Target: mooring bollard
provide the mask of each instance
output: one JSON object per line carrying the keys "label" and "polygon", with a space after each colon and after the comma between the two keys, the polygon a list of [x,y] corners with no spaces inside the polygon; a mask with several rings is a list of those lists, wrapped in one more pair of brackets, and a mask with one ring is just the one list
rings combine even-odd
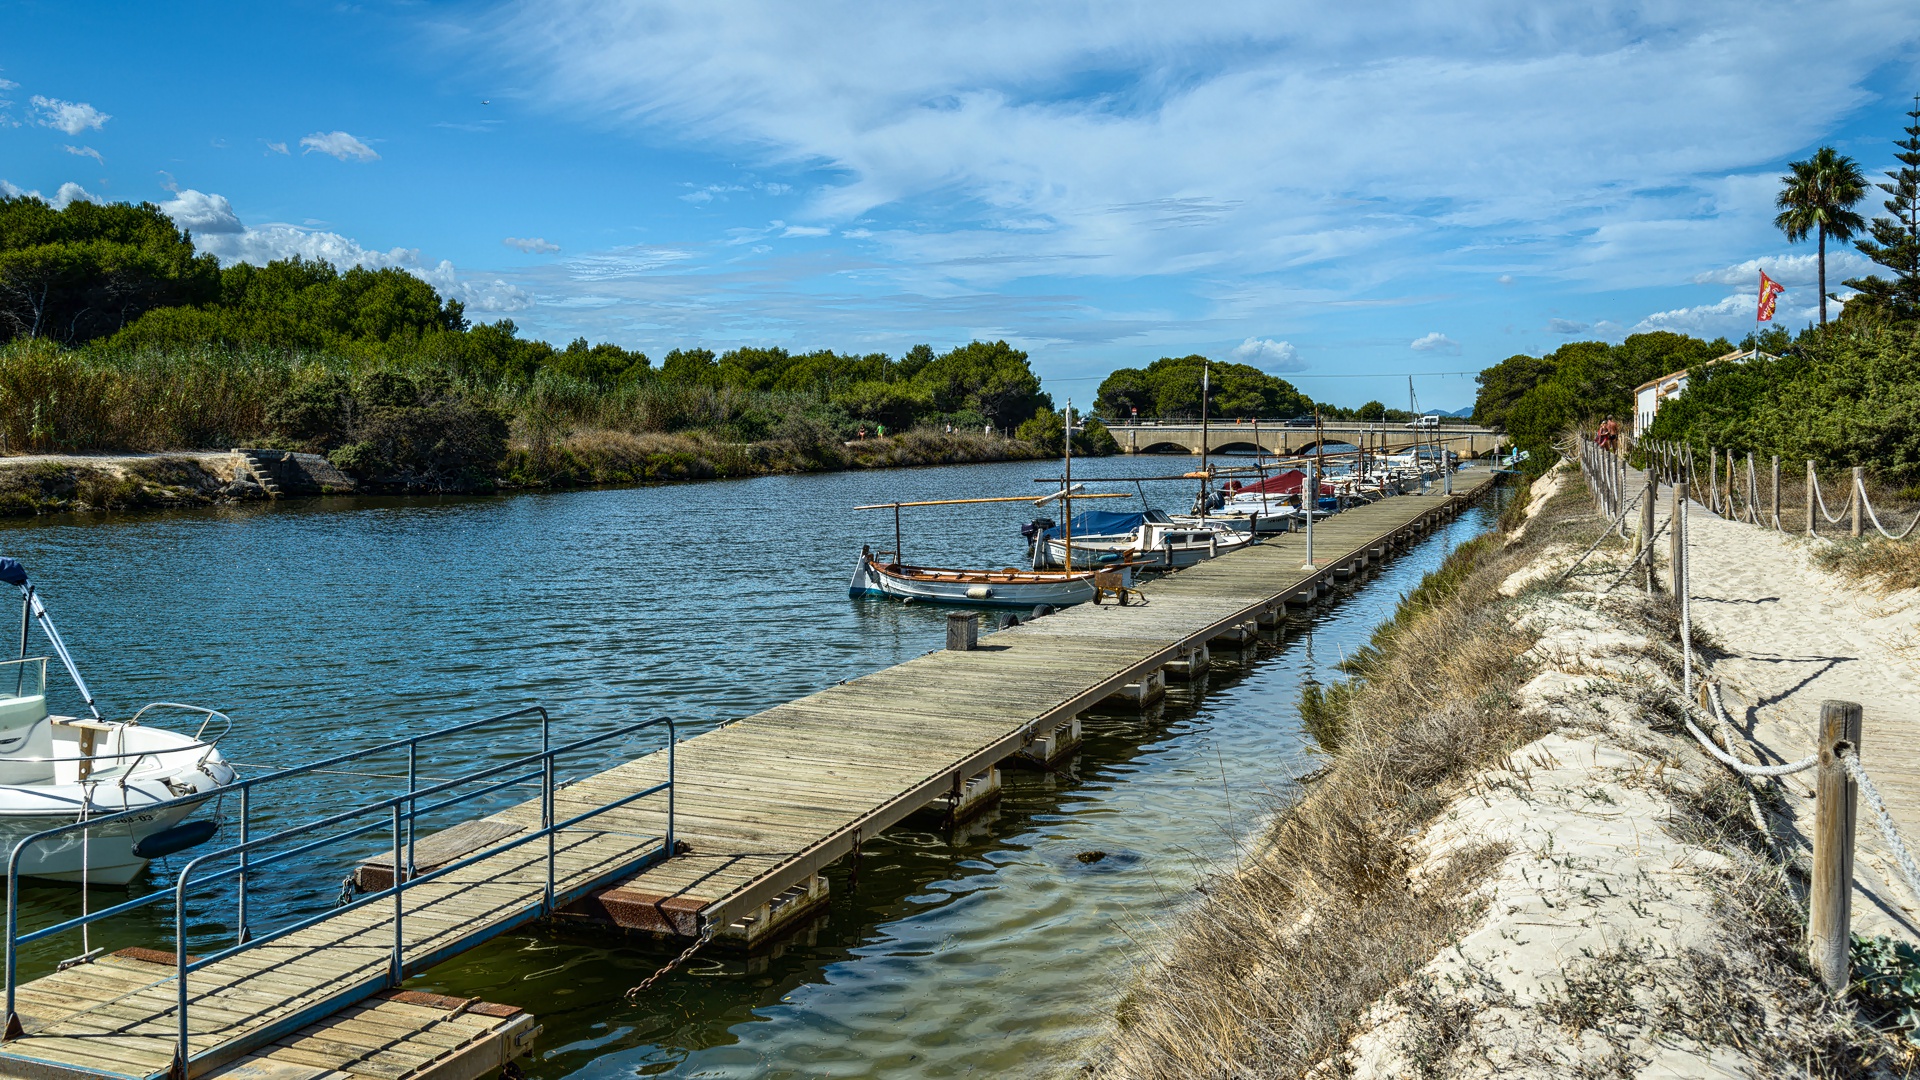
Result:
{"label": "mooring bollard", "polygon": [[946,649],[954,651],[971,651],[977,648],[979,617],[977,613],[949,613],[947,617],[947,640]]}
{"label": "mooring bollard", "polygon": [[1844,749],[1858,755],[1861,738],[1863,709],[1859,703],[1827,700],[1821,706],[1817,770],[1812,879],[1809,896],[1809,961],[1825,986],[1833,995],[1843,993],[1850,982],[1850,894],[1852,879],[1857,788],[1839,758]]}

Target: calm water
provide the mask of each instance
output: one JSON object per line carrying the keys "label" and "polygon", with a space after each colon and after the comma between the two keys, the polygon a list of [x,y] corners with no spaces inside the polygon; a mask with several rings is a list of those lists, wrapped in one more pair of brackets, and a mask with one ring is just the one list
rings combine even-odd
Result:
{"label": "calm water", "polygon": [[[846,598],[845,585],[861,542],[891,547],[892,516],[848,509],[862,502],[1028,493],[1047,467],[1018,463],[496,498],[366,502],[344,500],[112,519],[49,518],[0,528],[0,549],[25,561],[103,703],[120,714],[156,698],[227,708],[236,722],[222,749],[242,763],[287,764],[529,704],[552,710],[558,739],[628,720],[670,713],[692,733],[941,646],[943,612]],[[667,958],[660,948],[567,929],[514,933],[412,981],[413,986],[528,1006],[547,1027],[531,1072],[536,1077],[1045,1075],[1077,1062],[1160,928],[1311,763],[1295,706],[1304,679],[1324,679],[1445,551],[1486,527],[1491,508],[1470,513],[1371,580],[1270,636],[1247,666],[1218,665],[1207,684],[1148,714],[1090,715],[1084,749],[1064,775],[1009,771],[1000,809],[952,835],[914,824],[868,842],[857,887],[836,866],[830,909],[774,957],[701,956],[632,1007],[621,994]],[[949,565],[1019,562],[1024,504],[907,511],[908,558]],[[347,853],[261,875],[256,926],[323,911],[353,860]],[[267,808],[266,821],[291,822],[392,791],[390,778],[316,776]],[[423,758],[430,775],[508,759],[538,745],[525,727]],[[170,946],[171,916],[164,908],[102,929],[89,944]],[[77,888],[30,887],[22,925],[40,925],[79,908]],[[199,948],[232,931],[231,909],[210,900],[193,911]],[[1087,475],[1164,475],[1169,458],[1085,462]],[[1158,506],[1177,508],[1192,495],[1185,485],[1148,486]],[[77,938],[31,951],[36,964],[81,952]],[[132,892],[163,886],[182,860],[176,856]],[[119,890],[94,889],[94,908],[125,898]]]}

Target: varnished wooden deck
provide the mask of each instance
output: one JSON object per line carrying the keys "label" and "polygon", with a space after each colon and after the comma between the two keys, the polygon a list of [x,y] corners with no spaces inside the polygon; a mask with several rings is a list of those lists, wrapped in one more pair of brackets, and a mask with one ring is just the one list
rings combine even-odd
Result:
{"label": "varnished wooden deck", "polygon": [[[659,847],[665,803],[654,797],[611,812],[567,833],[559,845],[561,899],[623,925],[686,935],[733,924],[932,800],[1184,653],[1285,603],[1308,600],[1317,582],[1428,530],[1492,484],[1490,475],[1470,473],[1458,479],[1455,496],[1399,496],[1338,514],[1315,525],[1317,568],[1304,569],[1304,535],[1290,533],[1147,584],[1136,605],[1081,606],[983,637],[977,651],[939,651],[731,723],[678,745],[675,836],[691,848],[608,888]],[[194,1077],[296,1036],[315,1022],[389,988],[390,905],[378,904],[341,914],[287,939],[234,955],[189,976]],[[24,1036],[0,1045],[0,1077],[158,1076],[171,1065],[177,1029],[172,968],[111,969],[96,962],[37,980],[19,990]],[[407,970],[418,971],[542,911],[545,845],[533,842],[406,893]],[[584,779],[557,792],[557,817],[565,819],[666,779],[664,751]],[[504,822],[538,828],[537,800],[494,815]]]}

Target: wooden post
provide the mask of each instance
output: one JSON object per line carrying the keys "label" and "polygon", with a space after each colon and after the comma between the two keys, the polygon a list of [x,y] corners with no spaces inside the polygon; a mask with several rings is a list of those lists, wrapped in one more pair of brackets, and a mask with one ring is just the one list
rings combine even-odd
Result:
{"label": "wooden post", "polygon": [[1852,470],[1851,511],[1850,534],[1852,538],[1858,539],[1863,535],[1862,522],[1863,517],[1862,506],[1864,500],[1863,467],[1855,466]]}
{"label": "wooden post", "polygon": [[1636,556],[1642,554],[1651,543],[1655,524],[1655,504],[1658,482],[1654,473],[1649,471],[1641,501],[1638,529],[1635,539],[1634,552]]}
{"label": "wooden post", "polygon": [[1714,448],[1709,448],[1710,456],[1709,478],[1710,482],[1708,506],[1717,514],[1719,506],[1717,487],[1718,479],[1718,451]]}
{"label": "wooden post", "polygon": [[1771,472],[1770,527],[1784,531],[1783,525],[1780,515],[1780,460],[1777,454],[1771,458]]}
{"label": "wooden post", "polygon": [[1809,957],[1813,967],[1831,994],[1843,994],[1849,983],[1850,906],[1857,790],[1837,757],[1844,745],[1858,755],[1862,726],[1862,707],[1857,703],[1827,700],[1821,706],[1817,773],[1812,878],[1809,896]]}
{"label": "wooden post", "polygon": [[962,613],[954,612],[947,615],[947,649],[953,651],[971,651],[977,648],[978,640],[979,617],[977,613]]}
{"label": "wooden post", "polygon": [[1805,499],[1806,533],[1809,537],[1817,535],[1815,514],[1816,492],[1815,488],[1816,476],[1813,460],[1808,460],[1806,471],[1806,490]]}
{"label": "wooden post", "polygon": [[1688,498],[1689,484],[1683,479],[1672,485],[1669,530],[1670,556],[1670,580],[1672,590],[1677,596],[1685,579],[1685,544],[1682,520],[1683,506]]}

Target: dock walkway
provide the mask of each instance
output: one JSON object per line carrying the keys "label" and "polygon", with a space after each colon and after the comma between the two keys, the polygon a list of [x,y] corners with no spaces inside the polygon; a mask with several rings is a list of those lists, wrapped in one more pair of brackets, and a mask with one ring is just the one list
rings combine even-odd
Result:
{"label": "dock walkway", "polygon": [[[685,850],[650,862],[667,830],[664,807],[653,799],[618,808],[561,835],[557,908],[631,928],[688,938],[722,932],[752,941],[825,892],[819,871],[943,795],[957,801],[998,763],[1035,745],[1118,691],[1154,684],[1167,665],[1190,664],[1221,637],[1240,642],[1364,567],[1384,560],[1482,495],[1495,482],[1491,473],[1472,469],[1457,476],[1455,495],[1401,495],[1349,510],[1314,525],[1316,565],[1304,567],[1305,536],[1293,532],[1146,584],[1128,607],[1083,605],[981,637],[978,648],[933,653],[713,729],[676,747],[673,833]],[[309,1046],[345,1045],[334,1058],[311,1054],[295,1064],[310,1071],[283,1080],[341,1080],[341,1075],[472,1080],[482,1073],[399,1065],[313,1029],[392,986],[388,972],[393,930],[383,904],[346,911],[291,937],[223,959],[189,976],[192,1059],[184,1072],[193,1078],[233,1069],[259,1076],[260,1055],[298,1035]],[[174,1068],[177,987],[171,966],[102,976],[99,963],[79,965],[20,987],[22,1034],[0,1045],[0,1077],[161,1077]],[[544,914],[544,854],[522,846],[406,892],[406,970],[416,972],[501,930]],[[557,820],[603,807],[667,779],[667,755],[661,751],[567,785],[555,792]],[[495,833],[540,828],[537,800],[495,814]]]}

